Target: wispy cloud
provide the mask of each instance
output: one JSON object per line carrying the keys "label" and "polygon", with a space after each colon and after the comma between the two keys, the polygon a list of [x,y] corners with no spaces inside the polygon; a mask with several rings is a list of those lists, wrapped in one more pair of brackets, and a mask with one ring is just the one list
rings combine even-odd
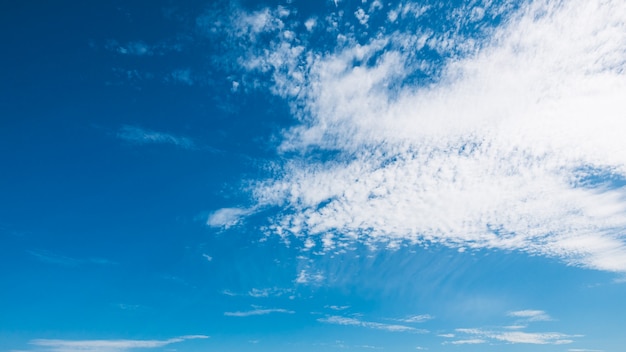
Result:
{"label": "wispy cloud", "polygon": [[274,313],[292,314],[296,313],[294,311],[280,308],[265,309],[263,308],[255,308],[255,309],[247,311],[224,312],[224,316],[237,317],[246,317],[253,316],[266,315]]}
{"label": "wispy cloud", "polygon": [[456,345],[471,344],[482,344],[487,342],[486,340],[478,339],[467,339],[465,340],[458,340],[454,341],[446,342],[443,344],[447,344],[447,343]]}
{"label": "wispy cloud", "polygon": [[281,288],[275,287],[270,288],[265,288],[261,289],[257,288],[253,288],[247,293],[251,297],[258,298],[279,297],[293,292],[293,289]]}
{"label": "wispy cloud", "polygon": [[573,342],[572,338],[582,336],[580,335],[570,335],[554,332],[534,332],[512,331],[500,331],[477,329],[458,329],[455,331],[468,335],[476,336],[477,337],[468,340],[486,340],[499,341],[508,343],[529,344],[554,344],[552,345],[568,344]]}
{"label": "wispy cloud", "polygon": [[528,322],[549,321],[553,319],[545,312],[540,310],[523,310],[519,311],[513,311],[506,314],[511,317],[520,318],[521,321]]}
{"label": "wispy cloud", "polygon": [[[626,87],[624,83],[626,36],[620,29],[626,12],[621,0],[576,0],[560,3],[540,0],[524,3],[515,13],[493,7],[459,9],[452,17],[458,26],[475,28],[474,23],[489,14],[506,14],[500,26],[484,32],[484,38],[466,38],[460,31],[441,34],[425,31],[382,31],[363,39],[358,31],[343,34],[332,49],[312,46],[304,36],[298,40],[280,35],[290,28],[289,14],[267,9],[248,15],[234,35],[250,42],[250,49],[240,63],[246,70],[272,76],[271,91],[289,101],[300,124],[284,133],[279,151],[296,153],[285,154],[287,160],[270,178],[256,183],[251,194],[259,206],[285,209],[272,219],[268,232],[318,238],[329,233],[370,244],[435,243],[457,248],[521,250],[530,254],[561,258],[567,264],[608,271],[626,272],[626,246],[622,235],[626,228],[626,190],[611,180],[626,180],[626,141],[621,133],[626,127],[622,114],[626,109]],[[422,50],[440,53],[444,65],[436,69],[414,54]],[[268,50],[253,49],[258,33],[276,34]],[[420,72],[431,76],[433,84],[415,85],[405,83]],[[332,161],[321,162],[313,154],[335,152]],[[331,32],[338,27],[329,14],[324,30]],[[388,18],[400,23],[400,11]]]}
{"label": "wispy cloud", "polygon": [[27,253],[28,253],[40,261],[46,263],[53,264],[70,267],[77,266],[84,264],[109,265],[116,265],[117,263],[113,261],[107,259],[101,258],[78,258],[70,257],[62,255],[48,251],[42,250],[28,250]]}
{"label": "wispy cloud", "polygon": [[350,317],[336,316],[327,316],[327,317],[318,319],[318,321],[324,323],[340,325],[355,326],[373,329],[382,330],[393,332],[402,332],[423,333],[427,333],[427,330],[419,329],[414,328],[409,326],[393,324],[387,324],[383,323],[366,321]]}
{"label": "wispy cloud", "polygon": [[408,316],[404,318],[394,320],[402,322],[407,323],[421,323],[434,319],[434,317],[428,314],[421,314],[423,315],[418,315]]}
{"label": "wispy cloud", "polygon": [[242,219],[254,212],[254,209],[244,208],[223,208],[218,210],[211,213],[208,217],[207,221],[207,225],[213,227],[219,227],[227,229],[228,228],[239,224]]}
{"label": "wispy cloud", "polygon": [[123,125],[117,133],[117,137],[130,142],[140,144],[171,144],[184,149],[195,149],[195,144],[190,138],[172,135],[167,133],[159,132],[142,128],[135,126]]}
{"label": "wispy cloud", "polygon": [[30,341],[30,344],[42,348],[37,351],[66,352],[123,352],[131,349],[146,348],[156,348],[161,347],[191,339],[205,339],[209,336],[201,335],[190,335],[186,336],[182,336],[165,340],[71,340],[49,339],[37,339]]}

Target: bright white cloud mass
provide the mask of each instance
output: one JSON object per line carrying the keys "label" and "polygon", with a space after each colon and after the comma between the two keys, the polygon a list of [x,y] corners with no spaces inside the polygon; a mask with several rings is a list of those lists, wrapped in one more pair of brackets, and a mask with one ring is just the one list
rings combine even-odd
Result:
{"label": "bright white cloud mass", "polygon": [[473,352],[617,352],[623,350],[626,283],[626,0],[199,0],[157,1],[40,1],[34,7],[6,0],[0,8],[5,63],[0,92],[0,200],[0,352],[276,351],[323,352],[354,350]]}
{"label": "bright white cloud mass", "polygon": [[[272,234],[299,236],[320,244],[324,235],[333,233],[337,242],[361,241],[369,245],[397,247],[400,243],[441,244],[455,248],[520,250],[530,254],[559,258],[567,264],[614,272],[626,272],[626,190],[623,185],[626,178],[626,98],[626,7],[622,0],[535,1],[526,3],[513,11],[509,5],[464,7],[455,16],[459,29],[441,33],[430,31],[391,31],[371,28],[371,17],[377,14],[393,21],[427,12],[427,8],[412,12],[403,8],[381,10],[378,6],[357,14],[361,22],[370,16],[368,40],[361,35],[365,27],[351,26],[351,32],[339,31],[336,17],[327,16],[325,27],[306,25],[309,30],[336,34],[334,48],[315,48],[306,30],[297,38],[290,29],[301,25],[282,7],[241,16],[231,37],[251,43],[240,64],[247,70],[272,76],[271,91],[288,100],[299,124],[283,132],[279,149],[285,161],[274,165],[272,177],[252,183],[251,192],[259,208],[282,208],[266,229]],[[470,26],[473,18],[492,17],[512,11],[498,27],[482,29],[474,38],[463,34],[463,26]],[[419,53],[436,52],[445,61],[439,71]],[[273,36],[269,50],[253,45],[260,35]],[[409,84],[419,73],[432,77],[428,84]]]}

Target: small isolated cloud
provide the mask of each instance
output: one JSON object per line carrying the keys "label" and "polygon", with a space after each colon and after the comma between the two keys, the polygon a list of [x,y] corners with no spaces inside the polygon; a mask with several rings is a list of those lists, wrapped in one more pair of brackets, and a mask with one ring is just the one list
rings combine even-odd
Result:
{"label": "small isolated cloud", "polygon": [[425,333],[428,331],[421,329],[417,329],[409,326],[393,324],[387,324],[360,320],[355,318],[339,316],[330,316],[318,319],[319,322],[331,324],[350,326],[355,326],[387,331],[394,332],[404,332],[421,333]]}
{"label": "small isolated cloud", "polygon": [[213,257],[207,254],[203,253],[202,256],[204,258],[208,261],[211,262],[213,259]]}
{"label": "small isolated cloud", "polygon": [[213,227],[229,228],[230,227],[238,224],[245,216],[249,215],[253,212],[251,209],[243,208],[222,208],[210,214],[207,220],[207,225]]}
{"label": "small isolated cloud", "polygon": [[158,348],[192,339],[205,339],[209,337],[205,335],[188,335],[164,340],[71,340],[49,339],[36,339],[29,342],[30,344],[42,348],[38,351],[63,352],[124,352],[131,349],[146,348]]}
{"label": "small isolated cloud", "polygon": [[347,305],[343,306],[332,305],[328,305],[324,307],[332,310],[339,311],[345,310],[351,307]]}
{"label": "small isolated cloud", "polygon": [[117,132],[117,137],[126,141],[138,144],[171,144],[184,149],[191,149],[195,148],[195,144],[191,139],[170,134],[141,128],[136,126],[125,125]]}
{"label": "small isolated cloud", "polygon": [[224,312],[224,316],[237,317],[246,317],[253,316],[266,315],[274,313],[292,314],[296,313],[294,311],[280,308],[266,309],[257,308],[252,310],[246,311]]}
{"label": "small isolated cloud", "polygon": [[506,314],[511,317],[520,318],[520,320],[527,322],[549,321],[553,320],[548,314],[543,311],[539,310],[523,310],[519,311],[513,311]]}

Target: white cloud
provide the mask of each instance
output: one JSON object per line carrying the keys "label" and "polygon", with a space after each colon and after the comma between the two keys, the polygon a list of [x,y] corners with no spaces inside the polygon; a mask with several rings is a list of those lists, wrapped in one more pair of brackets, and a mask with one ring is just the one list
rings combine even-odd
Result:
{"label": "white cloud", "polygon": [[265,315],[275,313],[294,314],[295,312],[290,310],[284,309],[267,309],[258,308],[249,311],[245,311],[225,312],[224,314],[225,316],[236,317],[247,317],[252,316]]}
{"label": "white cloud", "polygon": [[505,329],[512,330],[516,330],[523,329],[527,327],[526,325],[510,325],[508,326],[504,326]]}
{"label": "white cloud", "polygon": [[533,332],[511,331],[493,331],[478,329],[456,329],[457,332],[476,336],[477,339],[487,339],[509,343],[534,344],[554,344],[552,345],[568,344],[574,342],[570,339],[581,335],[569,335],[553,332]]}
{"label": "white cloud", "polygon": [[359,8],[354,14],[355,16],[358,20],[361,25],[367,26],[368,21],[369,19],[369,15],[361,8]]}
{"label": "white cloud", "polygon": [[317,20],[314,18],[308,18],[304,23],[306,29],[310,32],[311,32],[316,25],[317,24]]}
{"label": "white cloud", "polygon": [[304,250],[309,250],[314,247],[315,247],[316,244],[315,243],[312,239],[308,238],[306,238],[304,244]]}
{"label": "white cloud", "polygon": [[289,289],[274,287],[272,288],[265,288],[261,289],[257,288],[252,288],[248,293],[249,296],[256,298],[278,297],[283,295],[285,294],[292,293],[293,289]]}
{"label": "white cloud", "polygon": [[459,340],[448,342],[446,343],[455,344],[453,345],[470,344],[482,344],[487,342],[487,341],[480,339],[467,339],[465,340]]}
{"label": "white cloud", "polygon": [[[273,92],[291,101],[300,124],[284,134],[280,150],[301,152],[268,180],[258,182],[252,194],[260,206],[288,208],[272,220],[271,231],[315,238],[328,233],[368,243],[408,241],[414,243],[437,243],[452,247],[473,249],[488,248],[525,251],[530,254],[561,258],[567,264],[608,271],[626,272],[626,188],[612,187],[609,178],[626,179],[626,139],[622,137],[626,124],[623,113],[626,109],[626,32],[623,21],[626,11],[620,0],[576,0],[560,3],[538,0],[523,6],[483,41],[464,40],[453,33],[380,33],[367,43],[359,45],[349,39],[327,55],[303,44],[295,46],[285,41],[272,44],[276,49],[243,65],[253,71],[266,66],[275,68]],[[399,84],[411,74],[429,65],[408,54],[424,46],[443,52],[454,52],[434,84],[415,87]],[[305,157],[310,150],[338,152],[333,162],[314,162]],[[393,16],[412,12],[404,7]],[[353,63],[375,61],[370,67]],[[258,23],[278,23],[267,19]]]}
{"label": "white cloud", "polygon": [[195,148],[194,142],[190,139],[186,137],[181,137],[166,133],[149,130],[134,126],[125,125],[117,132],[117,137],[127,141],[139,144],[172,144],[185,149],[191,149]]}
{"label": "white cloud", "polygon": [[203,257],[208,261],[211,262],[213,259],[213,257],[207,254],[203,253],[202,256]]}
{"label": "white cloud", "polygon": [[320,273],[311,274],[305,270],[301,270],[297,276],[295,280],[295,282],[299,284],[303,284],[318,283],[324,280],[324,276]]}
{"label": "white cloud", "polygon": [[338,316],[329,316],[327,317],[318,319],[319,323],[320,322],[331,324],[352,326],[356,326],[368,328],[393,332],[403,332],[422,333],[426,333],[427,331],[422,329],[418,329],[411,327],[403,325],[391,324],[386,324],[382,323],[365,321],[354,318]]}
{"label": "white cloud", "polygon": [[543,311],[539,310],[522,310],[520,311],[513,311],[506,314],[511,317],[521,318],[524,321],[528,322],[545,321],[549,321],[553,319],[547,314]]}
{"label": "white cloud", "polygon": [[434,317],[428,314],[423,314],[421,315],[417,315],[409,316],[405,318],[401,319],[397,319],[395,320],[403,322],[408,323],[421,323],[434,319]]}
{"label": "white cloud", "polygon": [[30,341],[30,344],[40,347],[43,347],[45,351],[62,352],[123,352],[131,349],[144,348],[156,348],[161,347],[191,339],[205,339],[209,336],[201,335],[189,335],[163,340],[70,340],[48,339],[37,339]]}
{"label": "white cloud", "polygon": [[228,228],[232,226],[237,225],[245,216],[249,215],[253,212],[251,209],[239,208],[223,208],[214,212],[209,215],[207,221],[207,225],[214,227],[219,227]]}

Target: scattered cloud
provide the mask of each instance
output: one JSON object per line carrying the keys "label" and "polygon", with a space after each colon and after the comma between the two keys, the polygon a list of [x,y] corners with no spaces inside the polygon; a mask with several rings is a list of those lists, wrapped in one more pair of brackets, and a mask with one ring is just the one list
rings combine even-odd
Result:
{"label": "scattered cloud", "polygon": [[404,332],[421,333],[425,333],[428,331],[421,329],[417,329],[409,326],[392,324],[386,324],[382,323],[365,321],[354,318],[349,317],[337,316],[327,316],[327,317],[318,319],[319,322],[331,324],[353,326],[363,327],[372,329],[383,330],[393,332]]}
{"label": "scattered cloud", "polygon": [[244,317],[264,315],[275,313],[294,314],[295,312],[290,310],[278,308],[268,309],[259,308],[255,308],[255,309],[247,311],[225,312],[223,315],[233,317]]}
{"label": "scattered cloud", "polygon": [[171,144],[184,149],[194,149],[195,145],[193,141],[186,137],[181,137],[166,133],[144,129],[136,126],[125,125],[117,132],[117,137],[126,141],[138,144]]}
{"label": "scattered cloud", "polygon": [[324,275],[320,273],[311,274],[305,270],[301,270],[297,276],[295,280],[296,283],[301,284],[306,284],[319,283],[324,280]]}
{"label": "scattered cloud", "polygon": [[[285,162],[268,179],[256,181],[251,194],[259,207],[284,209],[271,219],[267,232],[319,238],[327,234],[367,243],[442,244],[454,248],[519,250],[530,254],[559,258],[567,264],[614,272],[626,272],[626,245],[622,239],[626,226],[626,188],[613,181],[626,179],[626,142],[621,133],[626,127],[621,111],[626,110],[625,60],[626,36],[622,28],[626,10],[620,0],[574,0],[554,6],[554,2],[538,0],[522,4],[514,13],[491,6],[463,8],[450,15],[461,26],[472,26],[477,19],[507,13],[499,27],[479,32],[485,36],[468,38],[463,31],[448,32],[400,30],[389,33],[381,30],[364,41],[358,32],[339,35],[334,48],[312,46],[303,36],[298,42],[284,36],[273,37],[268,49],[253,49],[259,34],[276,33],[291,26],[288,13],[267,9],[242,16],[234,35],[247,39],[251,48],[240,62],[244,70],[272,76],[271,91],[291,104],[298,124],[283,134],[279,151],[285,153]],[[400,8],[386,16],[398,23],[403,17],[428,16],[431,8]],[[440,54],[443,65],[437,70],[414,53],[423,50]],[[430,84],[407,84],[419,71],[431,77]],[[321,163],[316,155],[332,152],[335,157]],[[333,32],[332,16],[327,19],[327,31]]]}
{"label": "scattered cloud", "polygon": [[203,253],[202,256],[204,258],[208,261],[210,262],[213,261],[213,257],[207,254]]}
{"label": "scattered cloud", "polygon": [[192,339],[205,339],[209,336],[201,335],[189,335],[163,340],[70,340],[48,339],[37,339],[30,341],[30,344],[42,348],[37,351],[64,352],[123,352],[131,349],[146,348],[158,348]]}

